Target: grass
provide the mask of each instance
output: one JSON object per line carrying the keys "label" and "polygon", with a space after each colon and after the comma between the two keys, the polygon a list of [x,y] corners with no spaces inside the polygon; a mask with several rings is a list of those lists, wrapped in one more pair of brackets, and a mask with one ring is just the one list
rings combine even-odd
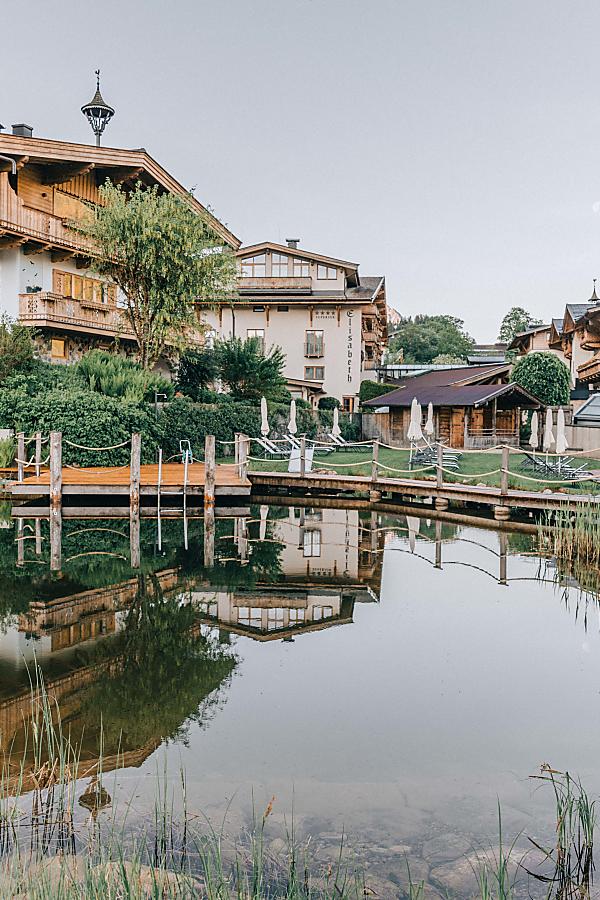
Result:
{"label": "grass", "polygon": [[[444,471],[444,480],[451,483],[482,484],[500,487],[500,474],[501,452],[468,452],[461,457],[458,473]],[[511,451],[509,466],[509,487],[525,490],[558,490],[563,492],[588,493],[600,492],[600,483],[591,482],[560,484],[553,484],[548,480],[534,481],[528,480],[535,474],[530,471],[523,471],[523,478],[519,475],[525,454]],[[334,471],[339,474],[360,475],[370,475],[372,456],[370,446],[365,452],[338,451],[324,456],[314,456],[313,470],[319,469]],[[416,466],[414,470],[409,470],[409,451],[381,447],[379,451],[380,472],[383,477],[435,479],[435,467],[430,467],[424,471],[422,466]],[[250,470],[259,471],[287,471],[287,460],[268,459],[264,460],[251,459]],[[600,470],[600,460],[576,456],[578,466],[586,463],[590,470]],[[253,455],[258,456],[257,450],[253,447]],[[399,471],[390,471],[382,466],[388,467]],[[488,476],[489,471],[496,473]],[[460,474],[469,478],[460,478]]]}

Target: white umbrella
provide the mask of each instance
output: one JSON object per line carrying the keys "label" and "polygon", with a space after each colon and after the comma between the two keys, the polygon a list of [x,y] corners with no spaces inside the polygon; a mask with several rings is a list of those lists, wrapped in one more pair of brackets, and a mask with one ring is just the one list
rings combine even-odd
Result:
{"label": "white umbrella", "polygon": [[297,433],[296,414],[296,401],[292,398],[290,405],[290,417],[288,425],[288,430],[291,435],[295,435]]}
{"label": "white umbrella", "polygon": [[414,397],[411,404],[411,410],[409,426],[407,436],[411,443],[416,442],[422,439],[423,435],[421,427],[421,421],[422,413],[420,405],[415,397]]}
{"label": "white umbrella", "polygon": [[547,454],[554,442],[552,409],[549,406],[546,411],[545,426],[543,438],[543,449]]}
{"label": "white umbrella", "polygon": [[411,553],[414,553],[416,544],[416,537],[420,529],[420,520],[418,517],[406,516],[406,520],[408,528],[409,546]]}
{"label": "white umbrella", "polygon": [[538,428],[538,414],[535,410],[532,415],[531,422],[531,433],[529,441],[529,444],[534,450],[537,449],[539,443]]}
{"label": "white umbrella", "polygon": [[428,404],[428,408],[427,419],[425,425],[425,433],[429,436],[433,436],[434,432],[433,409],[433,405],[431,402]]}
{"label": "white umbrella", "polygon": [[414,436],[415,443],[423,439],[422,422],[422,409],[420,403],[417,402],[415,397],[415,419]]}
{"label": "white umbrella", "polygon": [[260,426],[261,435],[264,437],[268,436],[270,430],[268,420],[268,415],[267,402],[264,396],[261,399],[261,428]]}
{"label": "white umbrella", "polygon": [[266,537],[267,525],[269,509],[269,505],[261,505],[260,510],[259,540],[264,541]]}
{"label": "white umbrella", "polygon": [[341,430],[339,424],[339,411],[338,407],[334,407],[333,414],[333,420],[332,433],[334,437],[339,437],[341,434]]}
{"label": "white umbrella", "polygon": [[567,448],[568,444],[565,428],[565,417],[563,408],[558,408],[557,417],[556,450],[558,454],[564,453]]}

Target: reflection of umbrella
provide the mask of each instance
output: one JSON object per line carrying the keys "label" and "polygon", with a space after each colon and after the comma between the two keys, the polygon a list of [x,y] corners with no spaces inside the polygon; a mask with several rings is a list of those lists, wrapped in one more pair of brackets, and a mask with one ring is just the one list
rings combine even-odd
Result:
{"label": "reflection of umbrella", "polygon": [[406,516],[406,520],[408,528],[409,546],[412,553],[415,551],[416,537],[420,529],[420,520],[418,517]]}
{"label": "reflection of umbrella", "polygon": [[568,445],[565,429],[565,417],[563,408],[558,408],[557,417],[556,450],[558,454],[564,453]]}
{"label": "reflection of umbrella", "polygon": [[538,428],[538,414],[535,410],[532,415],[531,422],[531,434],[529,440],[529,444],[534,450],[537,449],[539,443]]}
{"label": "reflection of umbrella", "polygon": [[290,405],[290,419],[288,425],[288,430],[291,435],[295,435],[297,433],[296,414],[296,401],[292,398]]}
{"label": "reflection of umbrella", "polygon": [[341,431],[339,424],[339,411],[338,407],[334,407],[333,414],[333,420],[332,433],[334,437],[340,437]]}
{"label": "reflection of umbrella", "polygon": [[549,406],[546,411],[545,426],[543,438],[543,449],[547,454],[554,442],[552,409]]}
{"label": "reflection of umbrella", "polygon": [[431,437],[434,433],[433,408],[433,404],[430,402],[428,405],[428,409],[427,418],[424,429],[426,434]]}
{"label": "reflection of umbrella", "polygon": [[268,421],[268,417],[267,402],[264,396],[261,399],[261,428],[260,426],[261,435],[264,437],[268,436],[270,430]]}
{"label": "reflection of umbrella", "polygon": [[264,504],[260,506],[260,515],[259,538],[260,541],[264,541],[266,536],[267,523],[269,510],[269,506]]}

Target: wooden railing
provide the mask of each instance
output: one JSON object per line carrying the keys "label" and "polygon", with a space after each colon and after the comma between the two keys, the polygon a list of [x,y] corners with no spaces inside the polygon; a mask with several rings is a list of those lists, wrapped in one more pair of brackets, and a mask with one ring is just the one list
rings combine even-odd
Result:
{"label": "wooden railing", "polygon": [[26,207],[9,185],[7,174],[0,174],[0,228],[38,241],[80,251],[89,249],[89,243],[65,224],[65,219]]}
{"label": "wooden railing", "polygon": [[86,306],[75,300],[50,292],[19,294],[19,320],[22,324],[35,327],[44,324],[59,324],[72,330],[99,331],[112,336],[120,335],[129,338],[133,338],[133,332],[120,309],[114,306]]}
{"label": "wooden railing", "polygon": [[465,449],[486,449],[500,445],[515,447],[519,447],[520,441],[519,431],[484,429],[480,431],[467,433],[465,441]]}
{"label": "wooden railing", "polygon": [[312,281],[311,277],[291,277],[240,277],[238,280],[238,286],[239,290],[265,291],[282,290],[302,290],[310,293],[312,286]]}

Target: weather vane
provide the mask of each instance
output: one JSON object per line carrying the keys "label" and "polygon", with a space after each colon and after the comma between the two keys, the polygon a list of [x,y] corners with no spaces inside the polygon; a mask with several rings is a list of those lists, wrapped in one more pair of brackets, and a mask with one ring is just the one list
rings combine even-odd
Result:
{"label": "weather vane", "polygon": [[95,73],[97,81],[97,87],[94,96],[90,102],[82,107],[81,111],[87,119],[96,138],[96,146],[100,146],[101,138],[106,126],[115,114],[115,110],[105,102],[100,92],[100,69],[96,69]]}

